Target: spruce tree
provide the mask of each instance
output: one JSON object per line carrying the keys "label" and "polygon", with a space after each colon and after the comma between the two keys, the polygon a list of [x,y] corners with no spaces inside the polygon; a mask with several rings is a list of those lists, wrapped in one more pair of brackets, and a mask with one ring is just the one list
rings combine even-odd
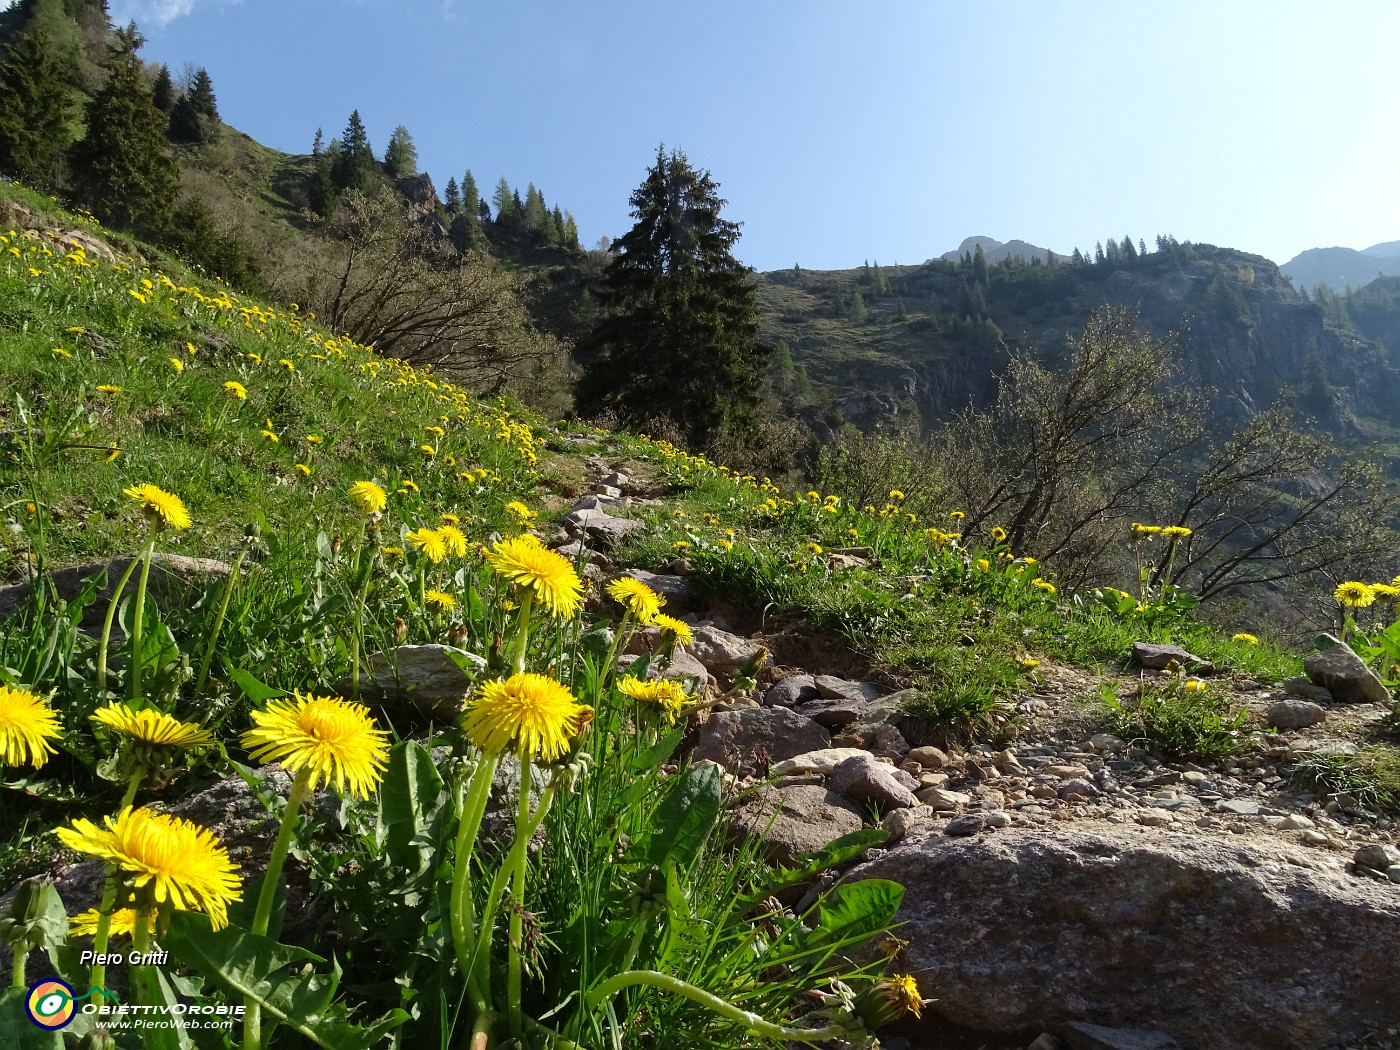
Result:
{"label": "spruce tree", "polygon": [[372,189],[375,181],[376,163],[366,130],[358,111],[354,110],[350,116],[345,132],[339,142],[339,150],[332,160],[331,177],[335,184],[342,189],[354,189],[366,192]]}
{"label": "spruce tree", "polygon": [[418,172],[418,160],[416,148],[409,132],[405,126],[399,125],[394,130],[387,145],[384,157],[384,169],[389,176],[395,180],[415,176]]}
{"label": "spruce tree", "polygon": [[522,212],[524,225],[531,230],[540,231],[544,229],[548,215],[542,194],[531,182],[527,190]]}
{"label": "spruce tree", "polygon": [[5,45],[0,70],[0,170],[37,189],[56,190],[63,184],[65,172],[65,156],[71,141],[69,123],[77,107],[63,67],[57,58],[48,35],[41,25],[35,24]]}
{"label": "spruce tree", "polygon": [[469,218],[479,216],[479,210],[482,203],[478,187],[472,173],[469,168],[465,173],[460,186],[461,198],[461,213]]}
{"label": "spruce tree", "polygon": [[444,206],[449,215],[456,216],[461,212],[462,198],[454,175],[449,180],[444,191]]}
{"label": "spruce tree", "polygon": [[662,149],[630,201],[636,224],[615,245],[600,294],[603,317],[583,342],[588,360],[578,394],[585,411],[614,410],[625,425],[643,427],[656,420],[667,420],[695,447],[704,447],[722,436],[739,436],[749,431],[763,390],[769,349],[759,344],[756,290],[752,273],[731,252],[740,235],[739,224],[720,217],[724,202],[709,172],[695,169],[682,152]]}
{"label": "spruce tree", "polygon": [[177,94],[168,64],[162,63],[158,71],[153,88],[153,102],[163,113],[171,114],[177,100]]}
{"label": "spruce tree", "polygon": [[171,113],[169,125],[171,138],[179,142],[206,144],[214,141],[217,137],[220,122],[211,78],[205,68],[199,68],[195,74],[188,90],[175,104]]}
{"label": "spruce tree", "polygon": [[496,222],[503,224],[507,224],[517,217],[514,208],[514,202],[518,200],[518,194],[513,192],[506,177],[502,176],[499,181],[493,194],[492,202],[495,206]]}
{"label": "spruce tree", "polygon": [[107,84],[88,104],[86,117],[87,135],[72,151],[78,191],[96,216],[109,224],[158,233],[169,225],[178,183],[178,170],[163,132],[164,117],[153,103],[152,91],[137,51],[144,42],[133,23],[116,31]]}

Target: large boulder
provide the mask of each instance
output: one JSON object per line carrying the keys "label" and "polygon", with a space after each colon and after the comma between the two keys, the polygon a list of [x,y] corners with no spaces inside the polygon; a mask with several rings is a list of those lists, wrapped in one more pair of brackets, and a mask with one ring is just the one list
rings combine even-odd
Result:
{"label": "large boulder", "polygon": [[1316,1048],[1400,1019],[1395,989],[1400,986],[1400,893],[1387,883],[1345,875],[1342,860],[1286,841],[1248,841],[1204,835],[1172,836],[1108,824],[1046,831],[1013,827],[981,839],[938,836],[904,844],[854,870],[847,878],[891,878],[907,887],[899,917],[907,965],[938,998],[932,1011],[954,1023],[1001,1034],[1079,1021],[1164,1031],[1196,1050],[1274,1050],[1279,1047]]}
{"label": "large boulder", "polygon": [[861,808],[840,795],[818,784],[797,784],[788,786],[764,787],[749,801],[730,816],[731,831],[743,837],[761,837],[760,850],[770,859],[781,864],[790,864],[800,855],[822,849],[838,838],[862,828],[864,818]]}
{"label": "large boulder", "polygon": [[1335,701],[1343,703],[1367,703],[1388,704],[1391,698],[1389,691],[1383,683],[1348,645],[1331,635],[1323,634],[1317,643],[1325,647],[1305,657],[1304,670],[1311,682],[1328,690]]}
{"label": "large boulder", "polygon": [[[153,557],[147,590],[159,607],[165,608],[187,607],[195,603],[209,587],[219,584],[232,572],[232,566],[223,561],[158,552]],[[115,588],[136,555],[126,553],[107,560],[96,560],[53,571],[52,578],[59,596],[69,602],[81,592],[86,581],[106,571],[105,586],[98,589],[94,601],[84,609],[80,627],[93,636],[99,635]],[[32,587],[29,581],[0,587],[0,624],[10,618],[29,598]],[[134,594],[139,567],[128,582],[124,595]],[[123,636],[114,619],[114,640]]]}
{"label": "large boulder", "polygon": [[756,775],[767,775],[767,765],[808,752],[830,748],[831,735],[814,721],[786,708],[777,707],[716,712],[696,731],[691,760],[710,759],[731,770]]}

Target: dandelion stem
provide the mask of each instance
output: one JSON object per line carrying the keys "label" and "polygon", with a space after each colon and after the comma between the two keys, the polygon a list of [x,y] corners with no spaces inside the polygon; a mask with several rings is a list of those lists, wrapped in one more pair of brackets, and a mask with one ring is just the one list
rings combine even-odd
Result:
{"label": "dandelion stem", "polygon": [[204,652],[194,691],[196,698],[200,695],[206,682],[218,638],[221,632],[234,586],[240,574],[242,565],[248,552],[248,543],[244,542],[232,570],[225,582],[216,618]]}
{"label": "dandelion stem", "polygon": [[[131,561],[113,593],[105,618],[99,646],[97,662],[97,695],[100,702],[105,692],[107,667],[107,658],[110,636],[118,605],[125,588],[145,551],[144,547]],[[153,546],[155,538],[153,534],[148,541],[147,546]]]}
{"label": "dandelion stem", "polygon": [[637,970],[617,974],[601,983],[586,997],[587,1010],[593,1011],[607,998],[626,987],[644,985],[658,988],[684,997],[732,1021],[744,1025],[749,1033],[770,1039],[814,1043],[837,1038],[853,1033],[851,1024],[837,1023],[818,1029],[790,1028],[770,1022],[757,1015],[734,1005],[713,994],[672,976],[655,971]]}
{"label": "dandelion stem", "polygon": [[132,953],[129,970],[129,982],[135,1002],[139,1005],[153,1005],[154,997],[150,995],[150,965],[135,960],[144,958],[149,949],[154,908],[153,902],[143,899],[135,908],[135,926],[132,936]]}
{"label": "dandelion stem", "polygon": [[25,971],[28,949],[24,943],[19,943],[13,948],[12,963],[12,988],[21,989],[26,986]]}
{"label": "dandelion stem", "polygon": [[450,902],[451,931],[462,977],[469,984],[478,1011],[486,1009],[489,989],[475,986],[471,962],[476,943],[474,913],[471,891],[471,860],[482,817],[487,804],[498,758],[495,754],[484,755],[474,772],[464,797],[457,838]]}
{"label": "dandelion stem", "polygon": [[[94,955],[100,961],[105,956],[109,938],[111,915],[120,879],[119,870],[117,864],[109,863],[107,867],[102,900],[100,904],[97,925],[94,935]],[[134,774],[129,782],[118,810],[119,814],[127,809],[133,802],[140,784],[144,777],[145,769],[140,769]],[[105,964],[99,961],[94,963],[90,973],[89,982],[90,987],[105,987]]]}
{"label": "dandelion stem", "polygon": [[143,662],[141,649],[143,636],[144,605],[158,526],[153,523],[150,538],[145,548],[134,603],[130,638],[131,646],[130,683],[130,695],[133,700],[140,699]]}
{"label": "dandelion stem", "polygon": [[[269,856],[254,916],[251,932],[256,936],[266,936],[284,862],[297,821],[298,812],[303,801],[310,792],[310,785],[314,770],[308,766],[298,774],[291,787],[276,840]],[[245,1000],[245,1016],[243,1050],[261,1050],[261,1005],[249,995]]]}
{"label": "dandelion stem", "polygon": [[525,590],[522,596],[513,659],[513,674],[524,674],[526,656],[528,645],[528,639],[530,619],[534,597],[534,592],[530,590]]}
{"label": "dandelion stem", "polygon": [[[521,998],[524,896],[528,870],[528,850],[519,848],[514,854],[512,905],[510,911],[507,968],[507,1013],[510,1031],[513,1037],[519,1039],[523,1032],[521,1017]],[[517,841],[521,839],[521,833],[530,823],[529,786],[532,781],[533,763],[522,754],[516,828]]]}

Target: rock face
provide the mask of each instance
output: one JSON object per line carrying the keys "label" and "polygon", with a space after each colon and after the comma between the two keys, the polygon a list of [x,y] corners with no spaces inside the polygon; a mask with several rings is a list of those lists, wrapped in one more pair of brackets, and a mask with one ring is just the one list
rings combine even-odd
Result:
{"label": "rock face", "polygon": [[1238,843],[1219,837],[1161,837],[1142,830],[1095,825],[1093,830],[1063,828],[1054,834],[1012,827],[982,839],[935,836],[904,844],[854,870],[847,878],[886,877],[907,886],[900,913],[907,965],[939,996],[932,1010],[955,1023],[1004,1034],[1091,1018],[1096,1023],[1164,1031],[1195,1050],[1268,1050],[1325,1046],[1397,1019],[1395,989],[1400,986],[1400,896],[1390,884],[1345,876],[1339,868],[1320,871],[1316,853],[1288,842]]}
{"label": "rock face", "polygon": [[860,807],[825,787],[815,784],[799,784],[791,786],[763,788],[753,800],[734,812],[730,821],[731,831],[740,836],[764,835],[759,847],[770,860],[789,865],[800,855],[821,849],[841,836],[862,829],[864,816]]}
{"label": "rock face", "polygon": [[1390,691],[1350,647],[1331,635],[1322,635],[1318,642],[1328,645],[1322,651],[1310,653],[1305,659],[1304,666],[1308,678],[1316,685],[1325,687],[1336,701],[1344,703],[1371,703],[1386,704],[1390,702]]}
{"label": "rock face", "polygon": [[[154,557],[149,582],[149,592],[160,606],[192,605],[206,588],[224,580],[232,570],[232,565],[214,559],[196,558],[157,552]],[[114,589],[136,555],[120,555],[108,561],[95,560],[53,572],[53,580],[60,596],[70,601],[82,590],[83,582],[107,569],[107,585],[98,591],[95,601],[84,609],[81,626],[89,634],[99,635]],[[29,597],[31,586],[28,582],[0,587],[0,622],[4,622],[19,609]],[[124,593],[133,594],[137,569]],[[120,628],[114,623],[113,629],[120,637]]]}
{"label": "rock face", "polygon": [[815,722],[793,711],[778,707],[719,712],[712,715],[697,731],[692,756],[693,762],[708,758],[732,771],[766,775],[766,762],[776,762],[812,751],[827,749],[831,744],[830,734]]}
{"label": "rock face", "polygon": [[[468,666],[484,667],[484,660],[479,656],[452,647],[436,644],[398,646],[390,654],[376,653],[370,658],[370,676],[361,680],[361,699],[370,704],[385,705],[405,705],[438,720],[449,721],[461,714],[472,680],[453,659],[454,655],[466,661]],[[348,696],[351,681],[347,678],[336,684],[341,693]]]}

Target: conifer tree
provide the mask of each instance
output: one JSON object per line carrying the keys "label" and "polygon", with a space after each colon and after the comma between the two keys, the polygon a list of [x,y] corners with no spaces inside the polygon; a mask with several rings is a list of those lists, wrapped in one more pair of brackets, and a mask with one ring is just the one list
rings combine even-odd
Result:
{"label": "conifer tree", "polygon": [[493,194],[492,202],[495,206],[496,222],[504,224],[511,222],[516,216],[514,210],[514,202],[518,201],[518,193],[513,193],[506,177],[502,175]]}
{"label": "conifer tree", "polygon": [[168,64],[162,63],[158,71],[153,88],[153,102],[163,113],[170,114],[173,110],[178,97]]}
{"label": "conifer tree", "polygon": [[739,224],[720,217],[724,203],[709,172],[694,168],[682,152],[660,149],[642,184],[630,197],[635,226],[616,242],[600,294],[603,316],[584,342],[588,362],[578,394],[585,411],[613,410],[625,425],[640,426],[665,419],[694,446],[704,446],[723,436],[740,436],[749,430],[762,393],[769,349],[759,344],[756,293],[752,271],[735,259],[731,251],[739,236]]}
{"label": "conifer tree", "polygon": [[77,107],[63,67],[54,52],[48,34],[41,25],[35,24],[4,46],[0,75],[0,170],[37,189],[57,190],[64,181],[65,156],[71,141],[69,122]]}
{"label": "conifer tree", "polygon": [[478,187],[472,172],[468,169],[465,173],[460,186],[461,196],[461,213],[469,218],[479,216],[479,210],[482,203]]}
{"label": "conifer tree", "polygon": [[453,216],[458,215],[461,211],[462,200],[455,176],[449,178],[444,191],[444,205],[447,212]]}
{"label": "conifer tree", "polygon": [[107,84],[90,102],[86,115],[87,135],[72,152],[79,191],[97,217],[110,224],[148,231],[161,231],[170,223],[178,181],[178,168],[170,153],[163,129],[164,117],[154,105],[151,88],[137,51],[144,42],[133,23],[116,31]]}
{"label": "conifer tree", "polygon": [[384,169],[391,178],[399,179],[415,176],[418,172],[418,160],[416,148],[408,131],[404,125],[398,125],[392,133],[384,155]]}
{"label": "conifer tree", "polygon": [[478,204],[477,214],[480,221],[485,222],[491,221],[492,217],[491,206],[488,202],[483,199]]}
{"label": "conifer tree", "polygon": [[576,222],[571,213],[565,211],[564,216],[562,241],[565,246],[576,250],[580,249],[579,235]]}
{"label": "conifer tree", "polygon": [[527,229],[539,231],[544,231],[548,215],[541,192],[530,182],[523,207],[523,222]]}
{"label": "conifer tree", "polygon": [[358,111],[354,110],[350,116],[345,132],[339,142],[340,149],[332,161],[331,176],[335,184],[342,189],[355,189],[365,192],[372,189],[375,181],[376,163],[366,130]]}
{"label": "conifer tree", "polygon": [[188,90],[174,105],[169,122],[171,138],[180,142],[204,144],[214,141],[217,137],[220,122],[211,79],[206,69],[200,67],[195,74]]}

